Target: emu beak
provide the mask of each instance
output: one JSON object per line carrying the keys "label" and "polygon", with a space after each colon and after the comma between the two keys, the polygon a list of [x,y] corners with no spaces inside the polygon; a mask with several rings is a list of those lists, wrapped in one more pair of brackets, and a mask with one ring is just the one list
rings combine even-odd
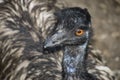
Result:
{"label": "emu beak", "polygon": [[57,33],[51,36],[46,39],[44,44],[44,48],[49,48],[61,46],[61,44],[67,39],[63,38],[64,34],[65,33]]}

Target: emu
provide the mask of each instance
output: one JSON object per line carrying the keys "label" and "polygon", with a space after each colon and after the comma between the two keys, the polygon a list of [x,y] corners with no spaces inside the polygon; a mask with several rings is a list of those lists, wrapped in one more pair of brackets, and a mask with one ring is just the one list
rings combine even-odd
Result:
{"label": "emu", "polygon": [[[99,71],[94,74],[95,73],[89,73],[89,70],[86,68],[93,65],[94,66],[93,64],[89,65],[90,61],[87,61],[89,53],[88,50],[89,47],[87,46],[90,44],[90,40],[92,35],[91,18],[91,17],[87,9],[83,9],[76,7],[73,8],[67,8],[62,10],[55,13],[57,20],[56,25],[55,23],[55,28],[53,30],[48,36],[45,42],[44,47],[44,48],[49,49],[53,48],[54,49],[58,48],[62,50],[63,52],[63,62],[62,60],[63,68],[63,80],[113,80],[115,79],[111,77],[113,76],[104,75],[104,77],[100,75]],[[108,69],[105,66],[101,68],[105,68]],[[103,73],[110,74],[106,72],[105,72]],[[100,70],[100,65],[99,68]]]}
{"label": "emu", "polygon": [[[44,41],[48,35],[53,29],[54,31],[54,26],[57,20],[55,15],[53,14],[57,11],[59,11],[59,9],[56,5],[56,0],[4,0],[0,5],[0,80],[62,80],[63,75],[62,70],[62,64],[63,52],[61,51],[56,50],[54,53],[48,52],[50,54],[45,54],[44,51],[43,47],[44,45]],[[112,75],[109,69],[107,68],[102,68],[98,69],[97,65],[104,66],[102,63],[101,59],[96,56],[97,51],[96,53],[93,48],[89,51],[93,51],[89,56],[90,59],[87,61],[91,60],[91,64],[94,60],[95,61],[93,66],[91,67],[89,66],[88,68],[91,73],[94,73],[99,72],[98,76],[99,75],[101,75],[103,79],[109,76],[109,80],[110,80]],[[95,68],[97,70],[91,70]]]}

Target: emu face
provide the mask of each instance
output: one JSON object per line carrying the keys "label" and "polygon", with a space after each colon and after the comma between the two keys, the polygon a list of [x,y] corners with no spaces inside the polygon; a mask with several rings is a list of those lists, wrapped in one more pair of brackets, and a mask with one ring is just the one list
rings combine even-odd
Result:
{"label": "emu face", "polygon": [[52,47],[60,46],[73,45],[81,45],[87,42],[88,42],[90,34],[91,34],[90,31],[91,33],[90,28],[90,16],[86,9],[74,8],[68,8],[70,9],[65,9],[60,11],[56,13],[55,14],[57,18],[57,21],[55,27],[48,37],[45,43],[45,47],[44,45],[45,48]]}

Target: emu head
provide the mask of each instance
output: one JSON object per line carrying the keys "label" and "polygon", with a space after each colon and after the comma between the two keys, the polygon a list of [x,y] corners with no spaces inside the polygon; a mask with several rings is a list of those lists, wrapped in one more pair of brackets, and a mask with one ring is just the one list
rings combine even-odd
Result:
{"label": "emu head", "polygon": [[45,42],[45,46],[43,47],[47,48],[59,46],[74,45],[81,45],[85,43],[88,43],[91,33],[91,26],[90,28],[91,23],[91,19],[90,15],[86,9],[82,9],[77,7],[73,8],[70,8],[64,9],[55,13],[57,20],[56,25],[55,23],[55,28],[53,30],[48,36],[47,40]]}

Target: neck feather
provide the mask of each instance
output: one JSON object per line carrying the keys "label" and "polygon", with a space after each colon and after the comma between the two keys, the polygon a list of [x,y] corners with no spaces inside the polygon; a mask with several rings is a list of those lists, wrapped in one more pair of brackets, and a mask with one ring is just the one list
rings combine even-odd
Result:
{"label": "neck feather", "polygon": [[87,55],[86,48],[87,44],[82,44],[84,45],[70,46],[66,46],[63,51],[64,52],[63,65],[64,79],[65,80],[79,80],[80,77],[85,76],[82,74],[87,74],[86,66],[85,61],[85,59]]}
{"label": "neck feather", "polygon": [[82,45],[72,46],[66,46],[63,50],[64,54],[63,61],[63,80],[99,80],[93,75],[88,73],[86,67],[86,58],[88,54],[87,53],[87,43],[86,43]]}
{"label": "neck feather", "polygon": [[82,44],[84,45],[72,46],[66,46],[63,51],[64,52],[63,63],[63,68],[65,76],[70,77],[70,76],[74,76],[78,77],[81,75],[79,74],[86,73],[87,73],[85,61],[86,53],[87,55],[86,50],[86,44]]}

